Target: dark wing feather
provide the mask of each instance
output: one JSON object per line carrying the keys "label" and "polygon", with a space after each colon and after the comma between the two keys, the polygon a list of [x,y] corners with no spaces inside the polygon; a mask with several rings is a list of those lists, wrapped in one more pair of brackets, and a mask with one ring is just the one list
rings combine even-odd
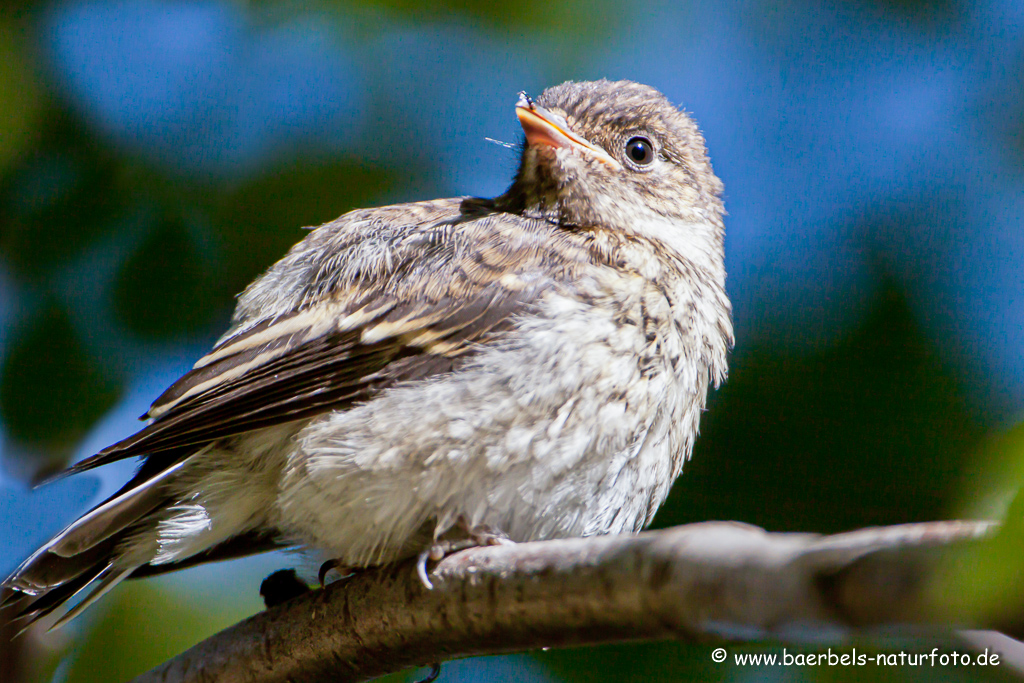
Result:
{"label": "dark wing feather", "polygon": [[506,214],[461,214],[457,200],[449,200],[355,212],[315,231],[242,295],[237,313],[238,329],[156,400],[147,415],[153,422],[136,434],[72,466],[62,474],[79,472],[127,457],[157,454],[164,467],[214,440],[310,416],[366,400],[393,383],[446,371],[463,361],[524,309],[551,283],[562,278],[588,256],[577,240],[545,223]]}
{"label": "dark wing feather", "polygon": [[[221,438],[318,414],[364,400],[397,381],[419,379],[448,370],[472,353],[476,343],[497,330],[535,294],[523,291],[511,291],[496,285],[456,307],[450,299],[412,311],[405,307],[348,331],[336,331],[302,342],[234,377],[233,369],[286,346],[277,339],[195,369],[181,378],[154,405],[158,407],[174,401],[154,422],[134,435],[69,468],[66,473],[84,471],[119,459],[174,450],[178,454]],[[389,336],[367,344],[360,339],[380,325],[388,325]],[[206,389],[181,401],[194,387],[208,385]]]}

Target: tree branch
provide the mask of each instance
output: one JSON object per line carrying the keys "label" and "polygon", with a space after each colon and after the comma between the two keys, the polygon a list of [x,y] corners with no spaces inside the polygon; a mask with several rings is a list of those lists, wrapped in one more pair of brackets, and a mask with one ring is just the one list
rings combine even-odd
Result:
{"label": "tree branch", "polygon": [[434,661],[544,647],[669,638],[691,640],[710,636],[783,638],[812,629],[852,629],[889,624],[991,627],[998,625],[967,623],[967,615],[941,614],[929,600],[928,584],[943,553],[989,534],[994,525],[984,522],[939,522],[870,529],[831,536],[773,533],[738,523],[710,522],[639,534],[562,540],[472,549],[447,557],[430,573],[435,589],[426,590],[410,564],[367,571],[309,593],[232,626],[134,680],[138,683],[265,682],[300,680],[309,683],[359,681]]}

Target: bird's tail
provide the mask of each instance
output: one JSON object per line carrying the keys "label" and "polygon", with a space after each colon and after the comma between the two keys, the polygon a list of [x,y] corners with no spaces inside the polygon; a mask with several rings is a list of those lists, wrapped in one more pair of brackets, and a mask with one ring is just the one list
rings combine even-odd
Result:
{"label": "bird's tail", "polygon": [[26,627],[82,597],[53,624],[53,629],[72,619],[125,578],[150,561],[153,557],[129,542],[139,531],[155,524],[154,512],[169,505],[169,484],[189,459],[186,458],[150,477],[144,468],[119,491],[78,519],[31,555],[2,584],[3,600],[0,604],[3,619]]}
{"label": "bird's tail", "polygon": [[[220,510],[232,512],[213,523],[209,510],[187,499],[188,483],[196,476],[195,467],[206,452],[180,450],[149,456],[134,477],[119,491],[71,524],[29,557],[0,586],[0,622],[10,622],[22,629],[62,609],[63,613],[50,628],[57,628],[74,618],[125,578],[155,575],[206,562],[223,560],[288,547],[276,531],[265,522],[265,500],[251,496],[245,487],[212,487],[221,491]],[[201,515],[202,519],[193,519],[190,515]]]}

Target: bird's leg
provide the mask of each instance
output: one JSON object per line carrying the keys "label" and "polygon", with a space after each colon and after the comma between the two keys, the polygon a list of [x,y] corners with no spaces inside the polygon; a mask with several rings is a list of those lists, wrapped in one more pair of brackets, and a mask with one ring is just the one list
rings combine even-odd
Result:
{"label": "bird's leg", "polygon": [[460,516],[454,527],[439,538],[431,545],[419,554],[416,565],[418,577],[428,590],[433,590],[433,585],[429,578],[427,571],[427,565],[428,561],[438,562],[448,555],[464,549],[475,547],[497,545],[509,545],[514,543],[506,534],[486,525],[477,525],[471,528],[464,517]]}

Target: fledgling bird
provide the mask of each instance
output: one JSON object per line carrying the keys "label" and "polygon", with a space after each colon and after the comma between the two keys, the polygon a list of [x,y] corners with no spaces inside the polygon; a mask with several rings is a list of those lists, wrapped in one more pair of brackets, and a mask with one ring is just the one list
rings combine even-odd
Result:
{"label": "fledgling bird", "polygon": [[567,82],[547,90],[535,101],[522,94],[515,109],[526,138],[517,175],[508,190],[496,199],[454,198],[353,211],[314,230],[240,295],[232,326],[212,350],[152,404],[145,429],[66,470],[78,473],[123,458],[143,456],[139,471],[119,492],[77,520],[27,559],[3,585],[13,592],[6,607],[27,623],[85,596],[62,620],[68,620],[123,579],[281,547],[306,546],[347,567],[367,567],[419,556],[436,558],[461,542],[524,541],[640,530],[650,522],[691,452],[709,385],[724,380],[733,334],[725,281],[721,190],[696,123],[655,90],[635,82]]}

